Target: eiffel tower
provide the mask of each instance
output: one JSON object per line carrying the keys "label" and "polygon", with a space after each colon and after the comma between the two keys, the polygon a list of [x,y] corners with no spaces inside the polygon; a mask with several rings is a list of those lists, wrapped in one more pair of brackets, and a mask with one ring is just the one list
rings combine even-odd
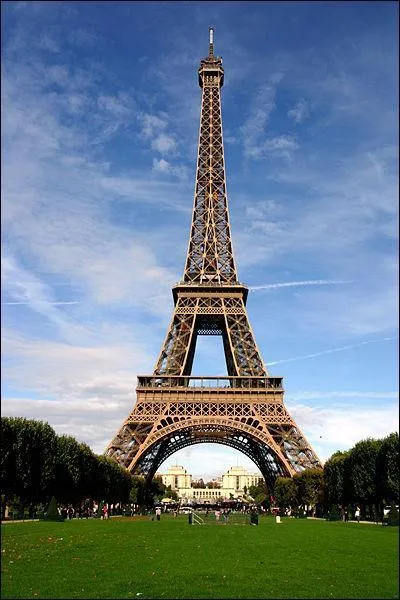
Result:
{"label": "eiffel tower", "polygon": [[[214,55],[213,28],[209,28],[209,52],[206,58],[201,59],[198,74],[202,97],[194,205],[187,256],[183,278],[173,289],[174,310],[166,337],[152,375],[138,375],[136,404],[107,448],[105,453],[133,472],[140,473],[150,480],[167,457],[186,446],[202,443],[220,443],[239,450],[256,464],[270,488],[278,475],[289,477],[306,468],[321,467],[320,461],[284,405],[282,378],[269,375],[259,352],[246,311],[248,288],[238,281],[232,246],[227,200],[220,92],[224,81],[224,71],[221,58]],[[214,377],[190,377],[198,335],[218,335],[222,337],[228,376]]]}

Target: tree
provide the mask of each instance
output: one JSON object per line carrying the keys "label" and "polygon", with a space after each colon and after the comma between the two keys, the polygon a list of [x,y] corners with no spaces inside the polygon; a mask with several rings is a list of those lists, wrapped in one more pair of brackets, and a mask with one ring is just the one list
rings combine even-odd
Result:
{"label": "tree", "polygon": [[83,477],[80,484],[82,497],[88,497],[99,500],[103,497],[104,491],[102,488],[102,480],[99,476],[100,465],[99,460],[99,456],[95,455],[89,446],[84,443],[79,443],[79,456],[80,472]]}
{"label": "tree", "polygon": [[145,496],[144,491],[145,485],[145,481],[143,476],[132,476],[132,480],[129,500],[134,503],[143,506],[144,504]]}
{"label": "tree", "polygon": [[1,421],[2,427],[2,450],[0,458],[0,469],[3,499],[5,503],[14,496],[20,499],[22,505],[33,504],[39,502],[48,502],[53,494],[58,501],[76,503],[86,498],[101,499],[111,502],[128,501],[133,479],[130,473],[111,458],[95,455],[86,444],[77,442],[73,437],[64,435],[58,437],[48,423],[21,418],[3,417]]}
{"label": "tree", "polygon": [[48,507],[46,513],[46,517],[45,515],[46,520],[54,521],[58,521],[65,520],[59,515],[58,511],[56,497],[52,496]]}
{"label": "tree", "polygon": [[2,430],[5,434],[6,439],[2,438],[1,467],[3,487],[9,496],[11,491],[20,498],[22,504],[26,505],[35,502],[48,500],[54,483],[55,473],[56,435],[48,423],[17,417],[2,417]]}
{"label": "tree", "polygon": [[0,477],[2,488],[3,501],[5,506],[9,500],[13,497],[16,492],[17,486],[17,480],[16,457],[15,451],[16,439],[16,424],[17,420],[15,418],[1,417],[1,434],[2,446],[0,456]]}
{"label": "tree", "polygon": [[148,507],[150,507],[159,502],[160,502],[165,495],[166,486],[162,481],[162,477],[157,475],[158,476],[154,476],[150,482],[146,481],[145,482],[144,492],[145,496],[145,500],[144,504]]}
{"label": "tree", "polygon": [[274,487],[274,492],[275,500],[277,504],[280,508],[284,508],[293,507],[298,505],[297,496],[297,487],[295,481],[291,478],[277,477]]}
{"label": "tree", "polygon": [[220,485],[217,481],[210,481],[205,484],[205,486],[206,488],[211,489],[220,489],[221,486]]}
{"label": "tree", "polygon": [[202,478],[198,480],[194,480],[191,487],[198,488],[204,489],[206,486]]}
{"label": "tree", "polygon": [[269,494],[267,486],[264,480],[260,480],[257,486],[249,486],[249,494],[257,504],[267,504],[269,500]]}
{"label": "tree", "polygon": [[112,458],[102,455],[97,457],[97,461],[98,471],[97,475],[99,479],[99,487],[102,493],[101,499],[111,503],[124,502],[128,502],[130,497],[130,493],[132,485],[132,478],[129,472],[121,466]]}
{"label": "tree", "polygon": [[65,435],[57,436],[56,445],[56,459],[55,470],[54,493],[55,497],[60,501],[64,503],[74,503],[82,499],[84,492],[84,487],[81,483],[86,479],[87,475],[82,469],[82,461],[81,459],[82,449],[80,445],[73,437]]}
{"label": "tree", "polygon": [[347,463],[349,479],[351,498],[353,502],[372,504],[377,502],[379,496],[377,486],[377,460],[379,451],[382,445],[382,440],[368,438],[357,443],[350,451]]}
{"label": "tree", "polygon": [[342,452],[338,451],[331,456],[324,466],[324,483],[326,500],[329,505],[336,504],[342,504],[347,501],[348,489],[346,462],[349,456],[349,452]]}
{"label": "tree", "polygon": [[297,486],[297,495],[299,504],[316,506],[315,505],[323,501],[323,469],[305,469],[304,471],[298,474],[294,475],[294,480]]}
{"label": "tree", "polygon": [[176,490],[173,490],[170,485],[166,487],[165,492],[165,496],[170,499],[178,501],[179,499],[178,492],[177,494]]}
{"label": "tree", "polygon": [[378,451],[377,462],[377,495],[382,502],[389,503],[399,503],[399,466],[400,462],[399,457],[399,434],[395,431],[382,440],[382,444]]}

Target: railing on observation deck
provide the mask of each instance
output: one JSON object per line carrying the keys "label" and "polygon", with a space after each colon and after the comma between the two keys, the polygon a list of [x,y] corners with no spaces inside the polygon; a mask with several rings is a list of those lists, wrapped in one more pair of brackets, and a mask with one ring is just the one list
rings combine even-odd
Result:
{"label": "railing on observation deck", "polygon": [[241,390],[249,389],[283,390],[282,381],[283,377],[268,377],[250,376],[246,377],[240,376],[223,377],[217,376],[203,377],[160,375],[138,376],[138,382],[137,389],[160,388],[196,388],[217,389],[226,388],[230,390],[235,389]]}

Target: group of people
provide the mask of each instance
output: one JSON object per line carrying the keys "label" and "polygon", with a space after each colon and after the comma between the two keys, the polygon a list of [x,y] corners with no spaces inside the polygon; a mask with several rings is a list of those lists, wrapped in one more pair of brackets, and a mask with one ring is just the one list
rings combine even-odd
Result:
{"label": "group of people", "polygon": [[[341,519],[344,523],[349,521],[349,514],[348,509],[346,506],[342,506],[341,511]],[[361,511],[359,506],[357,506],[354,512],[354,516],[357,522],[360,523],[360,515]]]}
{"label": "group of people", "polygon": [[214,511],[216,521],[220,521],[221,515],[222,517],[223,521],[227,523],[229,519],[230,511],[231,513],[230,509],[224,508],[226,509],[216,509],[215,512]]}

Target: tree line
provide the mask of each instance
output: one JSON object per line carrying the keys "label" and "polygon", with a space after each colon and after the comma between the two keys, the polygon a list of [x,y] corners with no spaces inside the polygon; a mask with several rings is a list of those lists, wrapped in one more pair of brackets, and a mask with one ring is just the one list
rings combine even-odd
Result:
{"label": "tree line", "polygon": [[[1,417],[2,440],[0,462],[1,489],[3,505],[18,500],[22,506],[45,503],[53,496],[62,504],[77,504],[88,498],[109,503],[133,503],[143,506],[151,506],[165,495],[177,500],[176,493],[164,485],[160,477],[154,477],[149,486],[142,477],[133,475],[114,460],[103,455],[97,455],[86,445],[67,435],[57,435],[49,423],[17,417]],[[321,469],[307,469],[291,478],[278,477],[273,490],[268,490],[264,481],[249,488],[249,493],[257,503],[267,506],[273,503],[283,509],[288,507],[315,506],[326,512],[335,506],[360,505],[363,513],[372,516],[374,512],[381,512],[384,504],[399,503],[399,433],[393,433],[382,439],[368,439],[360,441],[350,451],[334,453]]]}
{"label": "tree line", "polygon": [[86,445],[67,435],[57,435],[50,425],[46,422],[16,417],[1,417],[2,442],[1,446],[0,467],[2,501],[3,505],[18,501],[19,505],[26,507],[48,502],[53,495],[59,503],[75,505],[87,498],[113,503],[129,501],[134,482],[131,474],[114,460],[102,455],[97,455]]}
{"label": "tree line", "polygon": [[348,451],[334,453],[325,463],[323,469],[307,469],[291,478],[277,478],[274,489],[275,503],[282,508],[316,505],[324,514],[337,509],[347,510],[359,505],[362,516],[372,518],[376,517],[381,518],[384,505],[399,504],[399,434],[395,432],[382,439],[375,439],[369,438],[361,441]]}

